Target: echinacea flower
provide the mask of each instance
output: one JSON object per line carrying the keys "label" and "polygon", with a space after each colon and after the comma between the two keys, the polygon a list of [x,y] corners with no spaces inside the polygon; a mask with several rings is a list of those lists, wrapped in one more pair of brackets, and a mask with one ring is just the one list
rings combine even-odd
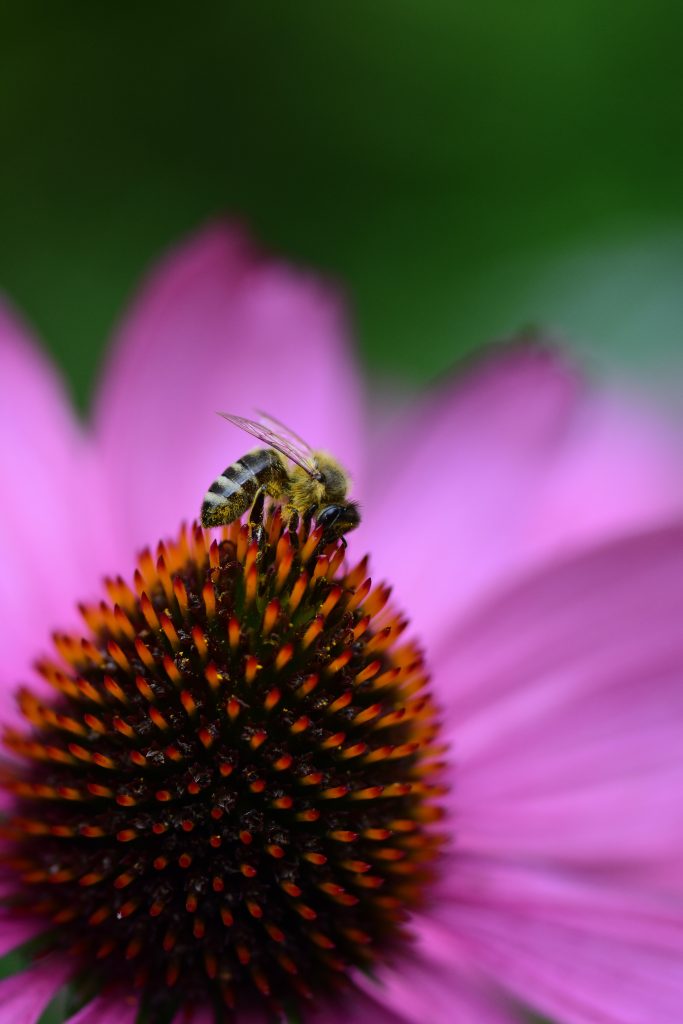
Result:
{"label": "echinacea flower", "polygon": [[[683,1016],[683,754],[683,525],[683,477],[677,437],[625,396],[593,388],[556,353],[528,344],[503,350],[426,397],[383,433],[362,422],[364,402],[337,301],[319,284],[255,254],[241,235],[217,225],[163,263],[120,329],[88,429],[76,423],[57,378],[12,312],[0,320],[0,531],[1,711],[5,733],[1,953],[33,939],[36,957],[0,983],[0,1021],[34,1024],[60,991],[77,991],[81,1004],[62,1013],[73,1024],[112,1024],[168,1020],[177,1008],[202,1024],[213,1019],[257,1022],[277,1013],[319,1024],[513,1024],[528,1008],[566,1024],[679,1024]],[[212,415],[219,408],[249,414],[254,406],[270,411],[349,466],[365,519],[347,547],[323,544],[311,523],[285,532],[277,509],[212,536],[189,526],[210,480],[245,449],[244,440]],[[364,552],[395,592],[366,582]]]}

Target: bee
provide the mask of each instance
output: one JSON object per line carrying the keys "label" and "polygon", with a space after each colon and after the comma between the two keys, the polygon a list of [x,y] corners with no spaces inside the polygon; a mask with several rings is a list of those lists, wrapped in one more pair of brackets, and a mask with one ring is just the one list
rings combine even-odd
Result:
{"label": "bee", "polygon": [[289,524],[295,516],[315,516],[318,525],[324,528],[324,538],[327,543],[341,538],[361,523],[358,504],[346,499],[349,482],[348,476],[338,462],[326,452],[314,450],[292,431],[271,417],[267,417],[278,430],[272,430],[266,424],[227,413],[218,413],[231,423],[265,443],[268,447],[253,449],[229,466],[212,483],[205,495],[200,516],[202,526],[209,527],[229,524],[244,514],[262,493],[282,502],[285,522]]}

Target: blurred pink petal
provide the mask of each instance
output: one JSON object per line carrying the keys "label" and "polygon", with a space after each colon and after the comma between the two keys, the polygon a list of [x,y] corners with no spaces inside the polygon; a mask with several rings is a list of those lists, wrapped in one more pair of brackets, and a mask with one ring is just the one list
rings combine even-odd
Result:
{"label": "blurred pink petal", "polygon": [[74,966],[58,958],[50,958],[20,973],[0,981],[0,1024],[36,1024],[47,1005],[67,980]]}
{"label": "blurred pink petal", "polygon": [[217,409],[253,417],[258,407],[286,422],[315,447],[330,449],[353,474],[362,469],[360,384],[349,348],[339,299],[315,279],[258,255],[240,232],[216,223],[170,254],[152,274],[118,333],[96,406],[96,428],[116,491],[117,510],[124,522],[132,548],[153,542],[177,528],[178,521],[195,519],[208,484],[232,461],[255,446],[254,440],[216,417]]}
{"label": "blurred pink petal", "polygon": [[683,1004],[683,933],[679,908],[657,901],[630,889],[614,889],[607,878],[591,884],[566,874],[556,876],[544,869],[454,858],[439,887],[433,914],[442,925],[444,945],[450,940],[466,950],[480,969],[488,973],[491,983],[506,989],[524,1003],[567,1024],[653,1024],[677,1024]]}
{"label": "blurred pink petal", "polygon": [[386,1003],[384,999],[384,994],[381,990],[375,999],[354,988],[346,992],[340,992],[334,1001],[317,1009],[313,1007],[310,1014],[306,1016],[306,1024],[374,1024],[400,1024],[404,1019],[401,1015],[394,1012]]}
{"label": "blurred pink petal", "polygon": [[[306,1024],[362,1024],[401,1024],[402,1018],[361,991],[354,988],[340,991],[336,994],[334,1001],[322,1007],[311,1006],[305,1017]],[[187,1024],[215,1024],[215,1015],[212,1010],[199,1009],[192,1016]],[[261,1019],[248,1011],[241,1013],[238,1008],[234,1014],[234,1024],[260,1024]],[[100,1021],[93,1020],[92,1024],[100,1024]],[[76,1024],[91,1024],[80,1021]]]}
{"label": "blurred pink petal", "polygon": [[488,604],[450,634],[448,655],[439,662],[434,683],[447,709],[447,728],[456,764],[456,784],[453,794],[459,847],[504,852],[569,861],[640,863],[645,874],[655,862],[680,857],[683,870],[683,755],[681,746],[683,638],[679,617],[683,602],[683,527],[675,526],[613,543],[540,572]]}
{"label": "blurred pink petal", "polygon": [[[1,915],[0,920],[0,957],[13,950],[38,935],[42,929],[42,922],[38,921],[17,920]],[[3,898],[8,894],[6,886]]]}
{"label": "blurred pink petal", "polygon": [[68,1018],[66,1024],[135,1024],[138,1016],[138,1007],[136,1003],[128,1003],[120,999],[97,997],[87,1004],[76,1014]]}
{"label": "blurred pink petal", "polygon": [[[487,359],[434,395],[427,396],[383,447],[379,471],[372,477],[361,541],[373,552],[374,571],[393,580],[397,601],[411,607],[413,623],[434,659],[444,630],[462,612],[521,569],[561,553],[666,518],[683,509],[683,476],[680,471],[680,438],[630,403],[593,390],[558,352],[532,345],[517,345]],[[417,492],[429,505],[429,519],[418,526],[411,512]]]}
{"label": "blurred pink petal", "polygon": [[496,990],[472,962],[467,946],[460,939],[425,916],[417,915],[412,923],[414,938],[404,955],[387,966],[379,964],[369,978],[357,976],[357,983],[377,1000],[392,1008],[401,1020],[414,1024],[451,1024],[456,1021],[460,1024],[520,1024],[520,1016],[507,998]]}
{"label": "blurred pink petal", "polygon": [[37,653],[49,646],[49,633],[56,627],[78,622],[75,602],[99,591],[99,577],[104,565],[116,563],[111,536],[102,527],[107,515],[96,510],[101,497],[97,485],[98,476],[84,436],[77,424],[61,381],[22,325],[8,308],[0,303],[0,478],[3,482],[2,525],[0,532],[0,612],[4,635],[12,640],[4,646],[0,670],[0,708],[5,719],[11,717],[15,684],[24,680]]}

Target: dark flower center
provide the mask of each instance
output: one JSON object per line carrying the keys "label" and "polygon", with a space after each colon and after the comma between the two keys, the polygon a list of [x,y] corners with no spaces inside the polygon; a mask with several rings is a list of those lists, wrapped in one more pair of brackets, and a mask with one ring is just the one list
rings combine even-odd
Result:
{"label": "dark flower center", "polygon": [[74,972],[138,991],[149,1021],[161,1020],[176,1008],[210,1000],[218,1007],[258,1006],[278,1013],[342,982],[351,967],[367,968],[402,942],[405,911],[419,903],[441,840],[432,825],[439,818],[435,713],[419,651],[400,639],[406,623],[387,607],[388,589],[366,579],[366,561],[346,570],[341,542],[323,548],[323,531],[306,523],[284,532],[279,508],[273,507],[263,523],[235,523],[215,538],[197,527],[141,556],[132,590],[119,578],[106,584],[112,602],[82,609],[90,636],[55,638],[61,660],[42,663],[39,671],[58,693],[52,702],[22,689],[18,701],[31,729],[6,732],[5,743],[15,757],[3,783],[15,796],[15,812],[3,831],[12,841],[7,867],[18,879],[11,912],[44,918],[56,945],[74,957]]}

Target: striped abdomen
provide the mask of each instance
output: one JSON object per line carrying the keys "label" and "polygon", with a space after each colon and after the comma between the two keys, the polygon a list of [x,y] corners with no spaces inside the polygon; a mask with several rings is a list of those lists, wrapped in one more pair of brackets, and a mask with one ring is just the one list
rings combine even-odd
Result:
{"label": "striped abdomen", "polygon": [[206,527],[228,524],[241,516],[251,505],[259,489],[263,488],[271,497],[278,497],[286,490],[288,483],[288,476],[282,460],[275,450],[267,448],[251,451],[225,469],[224,473],[216,478],[205,495],[201,510],[201,524]]}

